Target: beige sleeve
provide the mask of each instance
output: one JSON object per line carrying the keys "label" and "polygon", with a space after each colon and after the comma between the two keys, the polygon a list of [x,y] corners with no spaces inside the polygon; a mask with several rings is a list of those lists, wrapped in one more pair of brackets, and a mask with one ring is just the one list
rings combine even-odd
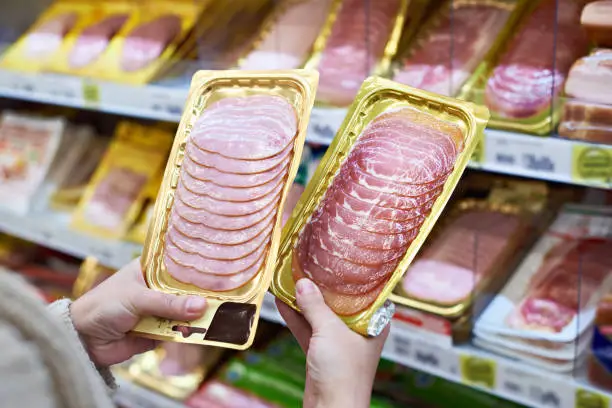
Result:
{"label": "beige sleeve", "polygon": [[116,387],[115,380],[111,372],[108,367],[96,367],[90,358],[82,340],[75,329],[71,318],[70,311],[71,300],[67,299],[62,299],[54,302],[48,306],[48,310],[54,315],[59,318],[64,325],[71,336],[75,337],[80,345],[78,353],[82,359],[90,361],[90,363],[94,369],[98,371],[104,381],[109,389],[109,391],[113,391]]}

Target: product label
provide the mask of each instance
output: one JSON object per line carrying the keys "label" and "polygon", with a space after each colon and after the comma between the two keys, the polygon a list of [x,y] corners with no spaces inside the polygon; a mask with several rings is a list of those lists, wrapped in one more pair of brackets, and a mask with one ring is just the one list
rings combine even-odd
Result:
{"label": "product label", "polygon": [[100,92],[98,84],[92,81],[84,80],[82,84],[82,89],[83,99],[86,104],[91,105],[95,105],[99,104],[101,99],[100,96]]}
{"label": "product label", "polygon": [[575,145],[572,150],[572,180],[592,184],[601,184],[608,186],[612,185],[612,148],[603,147],[592,145]]}
{"label": "product label", "polygon": [[609,331],[611,327],[603,328],[596,325],[594,332],[592,343],[592,350],[593,354],[600,364],[601,366],[606,368],[608,372],[612,373],[612,340],[610,336],[606,336],[602,331]]}
{"label": "product label", "polygon": [[488,389],[494,389],[496,385],[496,370],[497,368],[496,361],[492,359],[474,356],[462,355],[460,358],[460,368],[462,381],[467,384],[482,386]]}
{"label": "product label", "polygon": [[588,390],[577,387],[575,397],[575,408],[607,408],[609,404],[609,398],[601,394]]}

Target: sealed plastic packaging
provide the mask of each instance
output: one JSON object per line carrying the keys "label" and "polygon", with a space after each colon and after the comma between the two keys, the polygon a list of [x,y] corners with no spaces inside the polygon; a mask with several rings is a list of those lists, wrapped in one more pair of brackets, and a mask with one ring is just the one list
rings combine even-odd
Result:
{"label": "sealed plastic packaging", "polygon": [[308,276],[321,288],[327,304],[354,330],[362,334],[377,335],[391,316],[383,304],[420,248],[441,213],[467,164],[478,137],[484,129],[488,115],[487,109],[378,78],[369,78],[364,83],[343,124],[297,205],[283,232],[283,238],[271,291],[284,302],[297,310],[295,302],[295,280]]}
{"label": "sealed plastic packaging", "polygon": [[580,100],[569,100],[564,105],[563,112],[558,130],[559,135],[566,138],[591,142],[612,144],[612,105],[599,104],[587,102]]}
{"label": "sealed plastic packaging", "polygon": [[207,298],[208,305],[203,318],[190,322],[176,322],[152,318],[143,319],[136,328],[135,332],[157,339],[219,346],[237,349],[247,349],[253,340],[263,297],[271,280],[280,240],[282,213],[287,195],[298,170],[308,121],[316,90],[317,72],[302,70],[278,71],[229,71],[200,71],[194,77],[185,111],[178,130],[166,169],[142,256],[142,265],[147,283],[152,289],[169,293],[201,295]]}

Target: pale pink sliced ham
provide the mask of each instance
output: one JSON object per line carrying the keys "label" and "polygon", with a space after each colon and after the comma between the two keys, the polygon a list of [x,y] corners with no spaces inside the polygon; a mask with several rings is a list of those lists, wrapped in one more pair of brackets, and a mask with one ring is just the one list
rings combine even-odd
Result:
{"label": "pale pink sliced ham", "polygon": [[33,31],[26,36],[24,43],[24,54],[29,58],[37,60],[46,58],[60,47],[65,37],[74,27],[78,20],[78,13],[71,11],[56,15],[51,19],[46,21],[40,25]]}
{"label": "pale pink sliced ham", "polygon": [[242,272],[233,275],[221,276],[203,273],[193,268],[182,265],[177,263],[167,256],[164,256],[164,262],[169,273],[176,279],[181,282],[194,285],[202,289],[218,292],[228,291],[236,289],[243,286],[255,277],[261,268],[265,257],[265,255],[250,268]]}
{"label": "pale pink sliced ham", "polygon": [[278,200],[272,203],[267,207],[258,212],[243,216],[234,216],[230,217],[211,213],[204,210],[190,207],[178,199],[174,205],[174,211],[182,218],[190,222],[198,224],[202,224],[212,228],[229,231],[236,230],[242,230],[257,224],[277,210]]}
{"label": "pale pink sliced ham", "polygon": [[466,269],[449,263],[425,259],[421,259],[412,264],[402,283],[403,290],[410,296],[424,301],[451,305],[459,302],[467,298],[471,295],[476,283],[476,278],[472,270]]}
{"label": "pale pink sliced ham", "polygon": [[274,188],[269,194],[263,197],[249,201],[241,202],[228,201],[218,200],[211,197],[198,195],[191,192],[183,187],[182,183],[178,183],[175,195],[177,200],[181,200],[187,205],[193,208],[202,209],[214,214],[230,216],[242,216],[252,214],[260,211],[268,206],[277,199],[284,185],[281,183]]}
{"label": "pale pink sliced ham", "polygon": [[170,226],[167,233],[166,238],[171,240],[175,245],[187,252],[197,253],[204,257],[213,259],[230,260],[240,259],[250,254],[268,243],[270,239],[270,234],[274,226],[272,222],[266,228],[252,239],[243,243],[234,245],[226,245],[208,242],[201,239],[190,237],[177,230],[174,226]]}
{"label": "pale pink sliced ham", "polygon": [[68,63],[70,67],[78,69],[88,65],[98,59],[107,48],[111,40],[120,29],[128,18],[129,14],[116,14],[105,18],[101,21],[85,29],[81,32],[68,56]]}
{"label": "pale pink sliced ham", "polygon": [[195,123],[189,139],[200,149],[232,158],[247,160],[256,160],[274,157],[291,144],[297,132],[297,117],[294,107],[283,97],[264,95],[257,95],[245,97],[226,98],[214,103],[205,110]]}
{"label": "pale pink sliced ham", "polygon": [[281,173],[286,173],[290,157],[288,156],[278,165],[264,172],[249,174],[243,174],[229,173],[218,170],[213,167],[205,167],[193,161],[186,155],[181,165],[189,175],[196,179],[204,181],[208,181],[214,184],[226,187],[243,188],[249,188],[263,185],[270,182]]}
{"label": "pale pink sliced ham", "polygon": [[242,244],[252,239],[257,236],[268,226],[270,222],[277,214],[273,212],[256,224],[247,228],[235,231],[227,231],[208,227],[202,224],[192,223],[182,218],[177,213],[173,212],[170,217],[170,221],[175,228],[182,233],[190,237],[204,240],[211,243],[226,245],[233,245]]}
{"label": "pale pink sliced ham", "polygon": [[276,155],[265,159],[257,160],[248,160],[234,159],[212,153],[199,149],[193,144],[189,143],[186,147],[186,155],[195,163],[207,167],[211,167],[223,172],[235,174],[255,174],[269,171],[275,168],[289,158],[293,151],[293,145],[288,146]]}
{"label": "pale pink sliced ham", "polygon": [[269,195],[280,185],[284,184],[286,173],[282,172],[278,174],[269,182],[260,186],[245,188],[224,187],[212,183],[196,179],[191,176],[185,170],[182,174],[180,183],[189,191],[200,196],[208,196],[218,200],[237,202],[247,202],[262,198]]}

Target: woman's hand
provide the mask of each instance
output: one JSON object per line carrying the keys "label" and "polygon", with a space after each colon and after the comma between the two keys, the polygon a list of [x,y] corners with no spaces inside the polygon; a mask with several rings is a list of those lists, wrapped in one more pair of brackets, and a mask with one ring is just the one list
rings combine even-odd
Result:
{"label": "woman's hand", "polygon": [[82,338],[93,362],[98,366],[107,366],[127,360],[134,355],[153,349],[157,343],[153,340],[127,335],[136,325],[142,316],[155,316],[172,320],[189,321],[201,317],[206,305],[205,298],[194,296],[180,296],[162,293],[149,289],[146,285],[141,269],[139,259],[136,259],[96,287],[75,301],[71,306],[71,316],[76,330]]}
{"label": "woman's hand", "polygon": [[390,329],[386,327],[382,334],[374,338],[366,338],[350,330],[342,320],[325,304],[321,293],[315,284],[307,279],[302,279],[296,283],[296,299],[303,316],[298,313],[282,302],[277,300],[276,304],[282,316],[307,356],[307,375],[304,399],[304,408],[321,407],[341,407],[364,408],[369,407],[374,378],[384,343]]}

